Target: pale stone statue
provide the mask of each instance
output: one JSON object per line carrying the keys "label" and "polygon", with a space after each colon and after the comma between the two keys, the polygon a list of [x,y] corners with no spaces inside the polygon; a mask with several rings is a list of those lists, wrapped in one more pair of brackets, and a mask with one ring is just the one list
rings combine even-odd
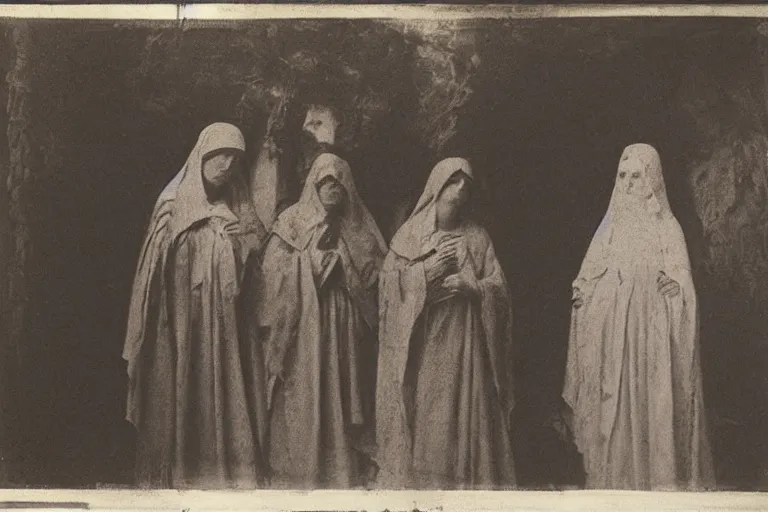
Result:
{"label": "pale stone statue", "polygon": [[378,482],[384,488],[497,489],[515,485],[515,473],[509,426],[513,400],[511,361],[511,304],[506,280],[486,230],[464,214],[471,197],[474,174],[467,160],[450,157],[436,165],[412,214],[395,235],[380,278],[379,364],[376,401]]}
{"label": "pale stone statue", "polygon": [[659,153],[647,144],[634,144],[623,150],[608,211],[593,238],[573,286],[573,306],[567,367],[563,397],[572,410],[574,440],[583,456],[587,487],[601,489],[700,489],[715,484],[705,419],[700,365],[697,299],[684,235],[668,204]]}
{"label": "pale stone statue", "polygon": [[188,488],[256,487],[263,484],[266,473],[262,450],[266,429],[266,396],[260,347],[255,335],[257,328],[253,313],[256,304],[250,292],[257,272],[258,255],[266,235],[251,202],[246,178],[240,163],[246,146],[241,131],[231,124],[215,123],[204,129],[184,166],[158,198],[140,256],[133,288],[123,357],[128,361],[129,384],[127,418],[138,431],[137,478],[141,486]]}
{"label": "pale stone statue", "polygon": [[325,152],[316,158],[307,177],[299,202],[285,210],[277,219],[265,251],[263,269],[266,286],[260,316],[266,335],[266,358],[270,404],[269,462],[274,486],[284,488],[347,488],[363,485],[369,472],[373,431],[373,405],[378,317],[377,298],[378,273],[386,252],[386,245],[372,217],[358,195],[348,163],[335,155]]}
{"label": "pale stone statue", "polygon": [[339,122],[334,115],[332,110],[328,107],[320,105],[313,105],[308,108],[302,129],[313,136],[314,139],[320,144],[334,145],[336,142],[336,131],[339,125]]}

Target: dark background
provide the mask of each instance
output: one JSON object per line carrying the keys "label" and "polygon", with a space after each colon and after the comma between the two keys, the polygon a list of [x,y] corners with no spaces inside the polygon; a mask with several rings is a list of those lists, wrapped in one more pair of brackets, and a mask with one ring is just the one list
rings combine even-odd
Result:
{"label": "dark background", "polygon": [[[707,282],[705,241],[686,173],[701,144],[692,123],[679,113],[680,87],[691,67],[713,69],[717,74],[760,73],[751,23],[739,20],[623,21],[552,20],[529,22],[478,22],[476,50],[483,61],[473,81],[474,93],[460,115],[457,136],[439,152],[405,135],[406,112],[417,100],[408,86],[376,134],[376,146],[350,155],[354,168],[374,169],[361,178],[362,193],[386,231],[388,195],[418,194],[431,165],[447,153],[468,156],[485,180],[485,217],[509,281],[515,305],[515,361],[519,407],[514,439],[520,484],[529,487],[578,484],[578,462],[572,448],[559,440],[548,419],[559,407],[568,336],[571,284],[594,231],[606,209],[619,156],[627,144],[647,141],[661,152],[671,205],[686,232],[701,299],[705,390],[720,485],[724,488],[754,489],[762,487],[765,453],[766,410],[765,387],[766,341],[762,313]],[[183,78],[166,86],[175,104],[151,113],[136,91],[134,71],[141,66],[149,28],[62,22],[36,25],[41,58],[35,101],[40,133],[55,134],[40,142],[46,155],[45,174],[35,184],[28,319],[24,345],[19,441],[15,470],[21,485],[65,487],[129,485],[132,477],[133,432],[123,418],[126,392],[125,364],[120,357],[133,272],[151,208],[162,187],[180,169],[200,130],[214,120],[237,120],[254,140],[267,116],[254,114],[245,127],[233,109],[241,93],[232,86],[181,89]],[[221,29],[209,29],[210,40],[220,37]]]}

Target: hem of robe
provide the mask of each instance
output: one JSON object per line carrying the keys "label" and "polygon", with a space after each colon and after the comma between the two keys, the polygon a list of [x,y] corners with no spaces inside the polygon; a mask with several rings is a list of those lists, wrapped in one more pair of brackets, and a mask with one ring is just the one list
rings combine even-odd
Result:
{"label": "hem of robe", "polygon": [[[704,467],[704,473],[709,473],[707,459],[711,460],[711,454],[705,454],[697,457],[695,462],[684,469],[698,475],[687,478],[678,478],[675,483],[650,483],[646,485],[633,486],[629,485],[598,485],[590,484],[590,475],[585,471],[586,482],[584,488],[603,490],[636,490],[662,492],[697,492],[715,489],[714,475],[708,475],[703,478],[699,475]],[[573,416],[570,428],[573,433],[574,444],[579,454],[586,458],[591,450],[592,429],[585,420],[579,422],[576,412],[579,405],[581,388],[582,384],[578,382],[569,382],[566,378],[566,384],[562,393],[561,397],[569,408]],[[687,426],[692,430],[688,434],[693,438],[697,438],[704,433],[698,431],[702,414],[700,408],[694,405],[701,395],[701,385],[694,384],[684,400],[679,401],[693,403],[688,414],[691,424]],[[689,456],[695,453],[701,453],[701,450],[696,450],[688,446]],[[627,370],[622,364],[622,374]],[[573,343],[573,338],[569,342],[569,348]],[[676,445],[675,451],[680,451]],[[680,428],[677,424],[673,428]],[[586,310],[582,306],[581,311]],[[710,482],[705,484],[703,480]],[[574,329],[572,324],[572,334]]]}
{"label": "hem of robe", "polygon": [[499,484],[481,483],[468,483],[450,475],[443,475],[426,471],[412,470],[412,489],[427,490],[449,490],[488,491],[513,490],[518,488],[514,481],[513,477],[510,483]]}

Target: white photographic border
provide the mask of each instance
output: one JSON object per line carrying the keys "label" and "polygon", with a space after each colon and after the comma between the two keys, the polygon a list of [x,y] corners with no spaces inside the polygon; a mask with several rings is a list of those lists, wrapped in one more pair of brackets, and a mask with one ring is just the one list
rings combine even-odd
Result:
{"label": "white photographic border", "polygon": [[[0,509],[51,510],[163,510],[343,511],[350,510],[375,512],[380,511],[534,511],[557,510],[580,512],[617,511],[768,511],[768,493],[715,492],[701,493],[664,492],[570,491],[464,491],[442,492],[420,491],[320,491],[303,492],[264,490],[240,491],[53,490],[8,489],[0,491]],[[1,4],[0,20],[43,20],[66,19],[165,22],[265,19],[372,19],[426,20],[651,17],[677,17],[768,18],[768,5],[615,5],[605,4],[583,5],[435,5],[267,4],[147,4],[143,5],[117,4],[51,5]]]}

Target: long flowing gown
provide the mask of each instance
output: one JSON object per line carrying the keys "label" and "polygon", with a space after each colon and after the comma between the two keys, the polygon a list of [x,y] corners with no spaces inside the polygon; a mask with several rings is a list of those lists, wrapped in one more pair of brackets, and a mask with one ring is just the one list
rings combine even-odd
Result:
{"label": "long flowing gown", "polygon": [[255,335],[256,323],[243,313],[254,309],[255,300],[248,291],[251,281],[258,278],[257,252],[260,235],[245,236],[242,221],[224,201],[210,203],[203,188],[201,169],[202,156],[218,147],[228,147],[226,138],[232,130],[215,125],[203,132],[186,165],[159,197],[141,254],[133,291],[124,356],[128,362],[129,384],[127,419],[137,428],[138,438],[136,469],[138,484],[151,487],[200,488],[255,487],[263,483],[264,471],[261,446],[265,432],[265,401],[263,364]]}
{"label": "long flowing gown", "polygon": [[[348,166],[338,158],[327,155],[318,158],[308,176],[302,200],[279,216],[265,253],[263,266],[266,288],[261,322],[267,330],[266,355],[270,387],[270,415],[269,458],[273,486],[296,488],[348,488],[364,485],[371,448],[376,351],[376,270],[366,280],[358,270],[362,260],[378,268],[377,254],[383,254],[383,242],[377,228],[357,196]],[[316,248],[327,227],[317,201],[316,184],[327,175],[336,176],[344,186],[354,206],[347,209],[352,217],[358,217],[339,238],[335,247],[322,250]],[[354,249],[354,242],[364,240],[368,235],[372,240],[368,255]]]}
{"label": "long flowing gown", "polygon": [[[435,229],[423,247],[417,247],[407,256],[390,249],[380,277],[380,347],[377,392],[377,437],[380,486],[391,488],[490,489],[512,487],[516,480],[510,437],[509,414],[513,403],[509,355],[511,316],[507,285],[489,237],[484,229],[471,221],[467,221],[452,233],[462,237],[457,254],[460,273],[472,273],[479,283],[480,294],[478,298],[435,291],[427,285],[424,264],[417,255],[427,253],[444,233]],[[446,173],[433,187],[438,191],[451,173]],[[403,253],[412,244],[402,244]]]}
{"label": "long flowing gown", "polygon": [[[696,489],[713,485],[714,478],[705,422],[698,350],[698,318],[696,296],[682,230],[669,211],[657,157],[649,159],[648,178],[652,182],[659,213],[622,207],[615,191],[612,204],[589,249],[576,282],[583,293],[583,306],[573,309],[568,360],[563,396],[574,412],[574,433],[577,446],[583,455],[588,487],[622,489]],[[668,296],[660,293],[658,282],[660,271],[679,284],[679,294]]]}
{"label": "long flowing gown", "polygon": [[[300,316],[296,341],[286,354],[282,377],[275,380],[271,404],[269,455],[273,484],[280,486],[345,488],[362,485],[365,459],[361,448],[363,428],[372,421],[372,390],[365,387],[371,367],[364,371],[366,362],[373,360],[374,338],[345,286],[341,266],[332,272],[321,289],[315,288],[325,268],[313,269],[311,254],[297,252],[277,236],[268,245],[264,268],[266,275],[281,276],[284,288],[269,299]],[[271,336],[289,335],[273,324]],[[293,310],[289,303],[300,304],[300,310]],[[286,276],[290,271],[296,271],[296,275]]]}

